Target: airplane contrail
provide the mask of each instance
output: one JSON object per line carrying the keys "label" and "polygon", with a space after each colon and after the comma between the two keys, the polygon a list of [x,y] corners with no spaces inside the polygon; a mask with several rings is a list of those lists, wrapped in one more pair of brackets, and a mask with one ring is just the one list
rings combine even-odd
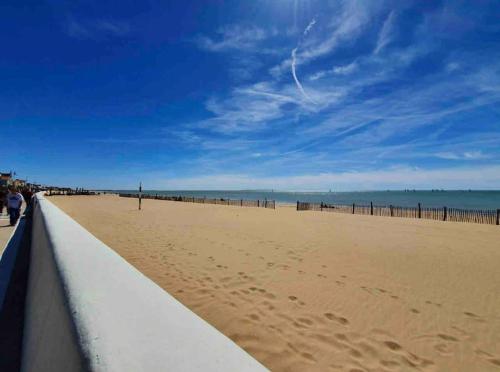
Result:
{"label": "airplane contrail", "polygon": [[297,87],[304,97],[313,103],[315,103],[305,91],[297,76],[296,71],[296,52],[298,48],[299,47],[292,49],[292,53],[291,55],[292,59],[291,68],[292,74]]}
{"label": "airplane contrail", "polygon": [[[297,76],[296,69],[296,63],[297,61],[296,54],[301,42],[301,40],[298,41],[297,47],[292,50],[291,57],[292,61],[291,63],[291,67],[292,75],[296,84],[297,87],[303,96],[308,100],[314,104],[317,104],[311,98],[305,91],[302,85]],[[316,19],[314,17],[305,29],[303,33],[303,39],[308,34],[315,24],[316,23]]]}
{"label": "airplane contrail", "polygon": [[314,17],[305,29],[303,33],[303,36],[306,36],[313,27],[315,25],[316,21],[316,20]]}

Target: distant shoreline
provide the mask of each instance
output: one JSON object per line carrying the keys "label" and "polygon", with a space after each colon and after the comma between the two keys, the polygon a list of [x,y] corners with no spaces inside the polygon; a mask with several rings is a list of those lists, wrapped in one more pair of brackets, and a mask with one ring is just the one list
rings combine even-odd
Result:
{"label": "distant shoreline", "polygon": [[[406,207],[414,207],[419,204],[426,207],[440,208],[444,206],[452,208],[471,209],[500,209],[500,190],[478,190],[464,191],[457,190],[435,191],[430,190],[392,191],[322,192],[302,192],[230,190],[143,190],[144,194],[197,197],[254,200],[275,200],[278,205],[292,205],[299,201],[303,202],[341,204],[350,204],[371,205],[392,205]],[[116,193],[120,192],[137,194],[138,190],[101,190],[103,191]]]}

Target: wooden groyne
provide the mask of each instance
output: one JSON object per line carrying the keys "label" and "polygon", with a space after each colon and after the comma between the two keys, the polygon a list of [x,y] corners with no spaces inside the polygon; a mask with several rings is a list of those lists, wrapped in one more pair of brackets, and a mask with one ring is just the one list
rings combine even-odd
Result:
{"label": "wooden groyne", "polygon": [[443,207],[441,208],[434,208],[422,207],[421,202],[415,207],[405,207],[389,205],[390,206],[378,206],[371,203],[368,205],[351,204],[347,205],[335,204],[303,202],[297,201],[297,211],[304,211],[308,210],[357,214],[380,216],[415,218],[460,222],[500,225],[500,209],[492,210],[463,209]]}
{"label": "wooden groyne", "polygon": [[[178,196],[168,196],[164,195],[152,194],[143,194],[141,199],[149,199],[162,200],[184,202],[188,202],[204,204],[213,204],[234,206],[249,207],[258,207],[271,209],[275,209],[277,203],[273,200],[247,200],[243,199],[203,198],[196,197]],[[134,194],[120,193],[119,197],[139,198],[139,194]]]}

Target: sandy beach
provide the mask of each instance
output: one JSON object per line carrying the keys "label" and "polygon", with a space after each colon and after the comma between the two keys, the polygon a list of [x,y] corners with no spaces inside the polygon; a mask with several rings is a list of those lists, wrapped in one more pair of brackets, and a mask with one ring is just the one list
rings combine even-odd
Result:
{"label": "sandy beach", "polygon": [[99,196],[48,197],[58,206],[155,282],[234,341],[270,369],[277,371],[500,371],[500,228],[496,226],[317,212],[296,212],[293,207],[282,207],[272,210],[149,200],[143,200],[143,211],[137,211],[137,200],[107,195]]}

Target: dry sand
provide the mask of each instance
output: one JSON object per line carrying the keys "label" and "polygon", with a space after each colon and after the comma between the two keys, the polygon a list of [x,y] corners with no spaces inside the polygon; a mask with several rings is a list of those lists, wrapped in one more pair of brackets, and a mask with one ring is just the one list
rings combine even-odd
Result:
{"label": "dry sand", "polygon": [[315,212],[298,212],[289,207],[271,210],[148,200],[143,201],[143,211],[137,211],[137,200],[112,196],[50,197],[52,201],[150,278],[237,343],[270,369],[278,371],[332,370],[355,371],[500,371],[500,228],[495,226]]}

